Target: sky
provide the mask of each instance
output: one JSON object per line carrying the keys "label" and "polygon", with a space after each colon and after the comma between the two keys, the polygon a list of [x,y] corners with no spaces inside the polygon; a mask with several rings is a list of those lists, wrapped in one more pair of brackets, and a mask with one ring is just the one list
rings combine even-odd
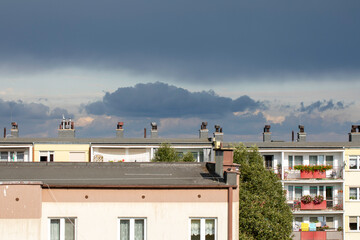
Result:
{"label": "sky", "polygon": [[261,141],[264,125],[270,124],[273,140],[291,141],[291,131],[298,132],[298,125],[304,125],[308,141],[346,141],[352,124],[360,124],[360,104],[358,94],[360,87],[360,4],[358,0],[338,1],[333,0],[301,1],[275,0],[230,0],[226,1],[204,0],[193,1],[137,0],[79,0],[75,1],[33,0],[3,0],[0,4],[0,125],[9,129],[12,121],[18,122],[21,137],[56,137],[58,125],[63,116],[74,119],[77,137],[114,137],[117,121],[124,121],[124,137],[143,137],[143,128],[150,129],[150,122],[158,122],[159,137],[175,137],[188,138],[197,137],[201,122],[207,121],[210,134],[214,131],[215,123],[223,127],[225,141]]}

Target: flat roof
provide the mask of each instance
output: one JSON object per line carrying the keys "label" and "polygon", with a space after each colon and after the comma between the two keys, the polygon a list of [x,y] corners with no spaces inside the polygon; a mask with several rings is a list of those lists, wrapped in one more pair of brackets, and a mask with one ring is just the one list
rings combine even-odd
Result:
{"label": "flat roof", "polygon": [[184,138],[180,139],[174,138],[65,138],[60,137],[56,138],[12,138],[0,139],[0,144],[4,145],[11,144],[30,144],[34,143],[41,144],[45,144],[49,143],[54,144],[119,144],[123,145],[130,144],[154,144],[169,143],[175,145],[185,144],[192,145],[203,145],[205,144],[211,146],[211,142],[209,139],[191,138]]}
{"label": "flat roof", "polygon": [[[353,148],[360,147],[360,142],[289,142],[275,141],[273,142],[242,142],[245,146],[250,147],[255,145],[261,149],[322,149],[320,148],[327,149],[340,149],[352,147]],[[236,146],[236,145],[240,143],[228,142],[223,143],[223,148],[228,148]]]}
{"label": "flat roof", "polygon": [[136,162],[128,163],[124,162],[114,163],[61,163],[57,162],[41,163],[18,163],[0,162],[0,184],[4,184],[7,182],[42,182],[44,186],[57,187],[127,187],[131,188],[138,187],[174,187],[178,186],[199,187],[226,187],[224,180],[208,170],[205,163],[162,163],[158,162],[154,163],[150,162],[142,163]]}

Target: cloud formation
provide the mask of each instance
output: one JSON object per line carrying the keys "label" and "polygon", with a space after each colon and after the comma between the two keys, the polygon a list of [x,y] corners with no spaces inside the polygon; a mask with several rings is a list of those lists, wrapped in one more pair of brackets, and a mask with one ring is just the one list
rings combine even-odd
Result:
{"label": "cloud formation", "polygon": [[85,109],[87,113],[97,115],[110,115],[126,117],[147,117],[160,118],[183,117],[204,117],[213,118],[230,114],[241,111],[254,111],[260,108],[265,108],[263,103],[256,101],[245,95],[233,100],[230,98],[218,96],[214,91],[191,92],[185,89],[159,82],[156,83],[138,84],[133,87],[129,87],[119,88],[115,91],[111,93],[107,92],[102,100],[86,105]]}
{"label": "cloud formation", "polygon": [[3,35],[0,39],[0,64],[18,63],[22,70],[32,67],[35,62],[38,68],[63,65],[78,65],[92,67],[100,66],[116,69],[120,68],[140,72],[171,75],[192,83],[195,78],[197,82],[224,81],[239,81],[238,76],[242,76],[244,81],[253,76],[283,75],[283,73],[320,74],[337,72],[358,73],[360,65],[360,49],[357,45],[360,41],[360,18],[359,14],[360,2],[356,0],[341,1],[333,0],[320,0],[312,3],[302,1],[292,2],[281,0],[274,2],[265,0],[243,1],[231,0],[220,3],[214,0],[201,0],[193,2],[180,0],[171,1],[161,0],[118,1],[110,0],[100,2],[96,0],[79,0],[75,2],[62,1],[50,2],[46,0],[30,1],[6,1],[1,2],[0,15],[0,31]]}
{"label": "cloud formation", "polygon": [[344,109],[349,106],[345,106],[343,102],[341,101],[334,102],[333,100],[329,100],[329,101],[324,100],[322,101],[317,101],[309,105],[305,106],[303,102],[300,103],[301,107],[299,109],[300,112],[305,112],[309,114],[315,111],[323,112],[329,110],[337,110]]}

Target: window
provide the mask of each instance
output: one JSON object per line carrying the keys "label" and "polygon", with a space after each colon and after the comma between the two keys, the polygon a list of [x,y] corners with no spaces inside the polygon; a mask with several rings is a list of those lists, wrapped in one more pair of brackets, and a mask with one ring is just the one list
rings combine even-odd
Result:
{"label": "window", "polygon": [[290,156],[292,155],[288,156],[289,168],[292,168],[297,165],[303,165],[303,156]]}
{"label": "window", "polygon": [[120,240],[146,240],[146,219],[144,218],[120,218],[119,221],[119,230]]}
{"label": "window", "polygon": [[349,195],[349,200],[360,200],[359,197],[359,188],[350,188]]}
{"label": "window", "polygon": [[16,161],[19,162],[23,162],[24,160],[24,152],[18,152],[14,151],[8,152],[9,151],[4,151],[0,153],[0,161],[8,161],[12,162]]}
{"label": "window", "polygon": [[214,218],[191,218],[190,221],[190,239],[193,240],[216,240],[216,219]]}
{"label": "window", "polygon": [[311,166],[318,165],[329,165],[333,166],[334,161],[333,160],[333,156],[331,155],[326,156],[322,155],[310,155],[309,158],[309,165],[313,165]]}
{"label": "window", "polygon": [[50,220],[49,218],[50,226],[50,240],[74,240],[76,239],[75,235],[76,218],[51,218]]}
{"label": "window", "polygon": [[349,156],[349,168],[352,169],[359,169],[359,158],[360,156]]}
{"label": "window", "polygon": [[54,160],[54,152],[52,151],[40,151],[40,159],[38,159],[42,162],[53,162]]}
{"label": "window", "polygon": [[360,230],[359,227],[359,216],[349,216],[349,230],[354,231],[358,231]]}

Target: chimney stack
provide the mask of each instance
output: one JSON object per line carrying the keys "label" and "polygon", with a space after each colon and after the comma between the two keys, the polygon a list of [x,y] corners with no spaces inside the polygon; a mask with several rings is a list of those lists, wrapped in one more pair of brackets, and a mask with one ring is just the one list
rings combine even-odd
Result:
{"label": "chimney stack", "polygon": [[158,138],[158,137],[157,123],[156,122],[152,122],[151,125],[152,129],[151,127],[151,138]]}
{"label": "chimney stack", "polygon": [[208,131],[207,126],[208,123],[206,122],[202,122],[201,127],[201,129],[199,131],[199,138],[202,139],[208,139],[208,133],[209,129]]}
{"label": "chimney stack", "polygon": [[360,142],[360,125],[352,125],[351,132],[349,134],[349,142]]}
{"label": "chimney stack", "polygon": [[306,134],[304,130],[304,126],[302,125],[297,126],[299,127],[299,132],[297,134],[297,142],[306,142]]}
{"label": "chimney stack", "polygon": [[271,126],[269,125],[265,125],[263,135],[263,142],[271,142],[271,134],[270,130]]}
{"label": "chimney stack", "polygon": [[222,127],[221,129],[220,125],[215,125],[214,128],[215,126],[215,130],[214,135],[215,141],[220,142],[224,141],[223,140],[223,136]]}
{"label": "chimney stack", "polygon": [[58,137],[61,138],[75,138],[75,131],[74,122],[69,118],[70,119],[65,119],[64,115],[60,125],[59,126],[58,133]]}
{"label": "chimney stack", "polygon": [[123,125],[125,124],[122,122],[118,122],[116,130],[116,137],[119,138],[123,138],[124,132]]}
{"label": "chimney stack", "polygon": [[12,122],[11,125],[11,137],[15,138],[19,137],[19,133],[18,124],[16,122]]}

